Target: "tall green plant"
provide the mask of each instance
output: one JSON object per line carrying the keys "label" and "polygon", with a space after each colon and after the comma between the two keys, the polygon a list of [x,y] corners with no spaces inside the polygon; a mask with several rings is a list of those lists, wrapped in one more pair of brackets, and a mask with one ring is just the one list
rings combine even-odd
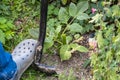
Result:
{"label": "tall green plant", "polygon": [[[77,22],[75,21],[84,21],[90,18],[88,14],[84,12],[88,9],[88,5],[89,6],[87,1],[83,1],[77,4],[77,5],[73,3],[70,4],[68,8],[62,7],[61,7],[59,11],[56,10],[59,10],[54,7],[50,8],[52,6],[49,6],[50,10],[51,8],[53,12],[50,14],[53,14],[53,17],[48,19],[47,32],[46,36],[45,45],[44,51],[48,50],[46,49],[54,49],[55,53],[56,51],[60,53],[61,60],[69,60],[71,57],[73,52],[76,51],[84,52],[88,52],[88,48],[87,50],[84,46],[78,45],[78,44],[73,42],[73,38],[72,36],[78,33],[81,33],[82,34],[84,30],[82,26]],[[58,16],[55,14],[53,13],[56,12],[58,13]],[[32,30],[28,31],[31,33]],[[35,35],[31,34],[32,35],[34,36]],[[55,17],[56,15],[57,17]],[[54,11],[55,10],[57,11]],[[49,12],[48,13],[49,15]],[[53,53],[53,50],[52,51]]]}

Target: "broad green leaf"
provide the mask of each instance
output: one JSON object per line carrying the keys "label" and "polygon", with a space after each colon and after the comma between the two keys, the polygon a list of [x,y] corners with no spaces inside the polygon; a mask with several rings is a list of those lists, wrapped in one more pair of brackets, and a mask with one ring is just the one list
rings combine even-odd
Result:
{"label": "broad green leaf", "polygon": [[70,47],[74,49],[79,46],[79,45],[75,43],[76,44],[71,43],[70,46]]}
{"label": "broad green leaf", "polygon": [[62,53],[63,56],[61,56],[62,61],[65,60],[69,60],[70,59],[72,55],[70,51],[66,51],[63,55]]}
{"label": "broad green leaf", "polygon": [[71,33],[82,32],[83,28],[82,26],[77,23],[74,23],[70,25],[69,28],[69,29]]}
{"label": "broad green leaf", "polygon": [[77,5],[78,13],[82,13],[86,11],[87,10],[89,5],[88,2],[89,1],[80,1]]}
{"label": "broad green leaf", "polygon": [[78,20],[85,20],[91,18],[87,15],[89,14],[84,13],[80,13],[77,17]]}
{"label": "broad green leaf", "polygon": [[53,39],[54,35],[49,35],[49,36],[45,38],[44,48],[44,52],[48,51],[46,50],[50,48],[54,45],[54,40]]}
{"label": "broad green leaf", "polygon": [[89,50],[83,46],[76,44],[70,44],[70,46],[72,49],[72,51],[77,51],[84,52],[88,52]]}
{"label": "broad green leaf", "polygon": [[39,32],[39,28],[31,28],[33,29],[29,29],[28,31],[30,35],[34,38],[38,39]]}
{"label": "broad green leaf", "polygon": [[58,27],[57,25],[56,31],[55,29],[56,34],[60,33],[62,27],[61,26],[60,24]]}
{"label": "broad green leaf", "polygon": [[47,35],[49,36],[46,36],[45,40],[46,42],[53,41],[55,35],[53,35],[55,34],[51,32]]}
{"label": "broad green leaf", "polygon": [[32,0],[32,4],[35,4],[35,1],[37,0]]}
{"label": "broad green leaf", "polygon": [[72,56],[70,51],[68,50],[70,49],[69,45],[64,45],[62,46],[61,47],[60,52],[60,56],[62,61],[65,60],[69,60],[71,57]]}
{"label": "broad green leaf", "polygon": [[48,42],[46,41],[45,40],[44,47],[44,52],[46,52],[46,50],[52,47],[54,43],[52,40]]}
{"label": "broad green leaf", "polygon": [[72,37],[71,36],[67,36],[66,39],[67,44],[71,42],[72,41]]}
{"label": "broad green leaf", "polygon": [[0,24],[5,24],[7,20],[5,18],[1,18],[0,16]]}
{"label": "broad green leaf", "polygon": [[71,3],[69,7],[69,12],[70,16],[74,16],[73,17],[76,15],[77,11],[77,6],[73,3]]}
{"label": "broad green leaf", "polygon": [[114,5],[113,7],[112,5],[112,12],[113,12],[112,16],[116,16],[120,17],[120,7],[118,5]]}
{"label": "broad green leaf", "polygon": [[86,47],[79,45],[79,46],[76,50],[80,51],[81,52],[88,52],[89,51]]}
{"label": "broad green leaf", "polygon": [[4,45],[5,43],[5,36],[4,32],[0,29],[0,43],[1,41]]}
{"label": "broad green leaf", "polygon": [[56,19],[52,18],[48,20],[47,25],[47,26],[51,28],[52,27],[55,25],[55,20]]}
{"label": "broad green leaf", "polygon": [[67,23],[67,22],[69,18],[68,17],[68,13],[65,8],[61,7],[59,11],[58,16],[59,20],[63,23]]}
{"label": "broad green leaf", "polygon": [[60,54],[62,54],[67,51],[69,50],[70,46],[68,45],[62,45],[60,50]]}
{"label": "broad green leaf", "polygon": [[67,4],[67,0],[61,0],[63,5],[66,5]]}

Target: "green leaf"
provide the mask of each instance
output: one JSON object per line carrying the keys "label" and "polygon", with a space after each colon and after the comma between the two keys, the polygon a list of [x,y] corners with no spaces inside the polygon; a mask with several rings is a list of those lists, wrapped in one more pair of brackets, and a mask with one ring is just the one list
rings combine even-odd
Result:
{"label": "green leaf", "polygon": [[60,24],[58,27],[57,25],[56,31],[55,29],[56,34],[60,33],[60,32],[62,28]]}
{"label": "green leaf", "polygon": [[8,40],[13,38],[14,34],[14,32],[10,31],[6,31],[5,34],[5,38]]}
{"label": "green leaf", "polygon": [[84,61],[83,67],[86,68],[90,65],[91,60],[89,59],[88,59]]}
{"label": "green leaf", "polygon": [[73,3],[71,3],[69,7],[69,12],[70,16],[74,16],[73,17],[76,15],[77,11],[77,6]]}
{"label": "green leaf", "polygon": [[71,36],[67,36],[66,39],[67,44],[71,42],[72,41],[72,37]]}
{"label": "green leaf", "polygon": [[75,48],[79,46],[79,45],[75,43],[76,44],[71,43],[70,46],[72,49],[77,50]]}
{"label": "green leaf", "polygon": [[91,62],[91,66],[95,66],[97,63],[98,59],[99,59],[97,54],[93,53],[92,53],[90,57]]}
{"label": "green leaf", "polygon": [[74,23],[70,25],[69,28],[71,33],[82,32],[83,28],[82,26],[77,23]]}
{"label": "green leaf", "polygon": [[106,45],[104,44],[107,44],[106,40],[103,38],[102,31],[98,31],[97,36],[98,47],[101,48],[104,46]]}
{"label": "green leaf", "polygon": [[97,14],[91,18],[93,19],[89,21],[89,23],[93,23],[93,22],[97,23],[98,22],[102,19],[103,15],[104,14],[98,14],[100,13]]}
{"label": "green leaf", "polygon": [[15,26],[11,23],[14,23],[12,21],[8,21],[7,24],[7,26],[11,29],[13,29]]}
{"label": "green leaf", "polygon": [[35,0],[32,0],[32,4],[35,4]]}
{"label": "green leaf", "polygon": [[65,60],[69,60],[71,57],[72,56],[70,51],[68,50],[70,49],[69,45],[64,45],[62,46],[61,47],[60,52],[60,56],[62,61]]}
{"label": "green leaf", "polygon": [[1,29],[0,31],[0,43],[1,41],[4,45],[5,43],[5,35],[3,31]]}
{"label": "green leaf", "polygon": [[46,50],[52,47],[54,43],[54,42],[50,40],[51,41],[45,41],[44,46],[44,52],[48,51]]}
{"label": "green leaf", "polygon": [[0,26],[0,30],[1,28],[3,32],[4,30],[5,32],[9,30],[8,26],[5,24],[1,24]]}
{"label": "green leaf", "polygon": [[63,5],[66,5],[67,4],[67,0],[61,0]]}
{"label": "green leaf", "polygon": [[74,36],[75,40],[80,38],[80,34],[75,34]]}
{"label": "green leaf", "polygon": [[31,36],[36,39],[38,39],[39,32],[39,28],[31,28],[33,29],[29,29],[28,31]]}
{"label": "green leaf", "polygon": [[111,17],[112,16],[112,12],[111,9],[107,8],[104,8],[105,12],[106,12],[106,16]]}
{"label": "green leaf", "polygon": [[1,18],[0,16],[0,24],[5,24],[7,20],[5,18]]}
{"label": "green leaf", "polygon": [[77,5],[78,13],[82,13],[86,11],[87,10],[89,5],[88,2],[89,1],[80,1]]}
{"label": "green leaf", "polygon": [[84,13],[80,13],[77,17],[78,20],[85,20],[91,18],[87,15],[89,14]]}
{"label": "green leaf", "polygon": [[92,0],[90,1],[96,3],[98,1],[96,0]]}
{"label": "green leaf", "polygon": [[70,44],[71,49],[72,47],[72,52],[77,51],[84,52],[88,52],[89,51],[86,47],[76,44]]}
{"label": "green leaf", "polygon": [[65,8],[61,7],[59,11],[58,16],[59,20],[63,23],[67,23],[67,22],[69,18],[68,17],[68,13]]}
{"label": "green leaf", "polygon": [[66,44],[66,34],[62,34],[61,37],[63,45],[64,44]]}
{"label": "green leaf", "polygon": [[111,52],[110,50],[106,52],[106,60],[109,62],[111,62],[113,58],[113,55],[112,50]]}
{"label": "green leaf", "polygon": [[120,17],[120,7],[118,5],[114,5],[113,7],[112,5],[112,12],[113,12],[112,16],[116,16]]}
{"label": "green leaf", "polygon": [[48,51],[46,50],[50,48],[54,45],[54,40],[53,39],[54,35],[50,35],[45,38],[44,48],[44,52]]}

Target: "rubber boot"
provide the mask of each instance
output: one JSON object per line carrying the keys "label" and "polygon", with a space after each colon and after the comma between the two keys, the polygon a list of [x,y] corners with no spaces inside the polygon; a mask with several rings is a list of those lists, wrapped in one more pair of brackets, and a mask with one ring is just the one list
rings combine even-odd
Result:
{"label": "rubber boot", "polygon": [[16,62],[17,66],[17,71],[13,78],[10,80],[19,80],[24,71],[31,65],[34,59],[35,49],[37,42],[37,40],[30,39],[26,39],[28,40],[25,40],[18,44],[16,48],[14,50],[12,54],[13,60]]}

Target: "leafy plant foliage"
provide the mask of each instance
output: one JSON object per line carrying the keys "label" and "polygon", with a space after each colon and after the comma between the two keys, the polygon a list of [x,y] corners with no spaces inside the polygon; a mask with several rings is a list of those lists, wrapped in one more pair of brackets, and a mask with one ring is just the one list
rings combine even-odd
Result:
{"label": "leafy plant foliage", "polygon": [[[120,80],[120,74],[119,76],[120,71],[119,66],[120,68],[120,45],[119,47],[120,41],[120,1],[118,0],[58,0],[51,2],[49,5],[48,13],[47,32],[44,47],[44,52],[47,53],[59,53],[61,60],[61,61],[68,60],[71,58],[75,51],[86,53],[89,51],[86,47],[80,45],[75,42],[81,39],[83,34],[94,32],[95,32],[95,38],[98,44],[98,50],[90,55],[91,68],[91,72],[93,76],[93,80]],[[23,0],[2,0],[0,3],[0,40],[4,45],[7,49],[12,47],[14,46],[11,46],[11,42],[13,42],[12,45],[15,45],[19,42],[26,38],[31,38],[32,35],[32,37],[36,39],[38,38],[39,14],[40,4],[39,0],[27,0],[29,1]],[[59,79],[61,79],[65,78],[65,76],[60,74]],[[76,78],[68,78],[72,76],[71,75],[65,80],[73,80]],[[29,36],[30,33],[31,36]]]}
{"label": "leafy plant foliage", "polygon": [[9,21],[3,17],[0,17],[0,43],[1,41],[4,45],[5,43],[5,42],[13,38],[14,34],[14,32],[15,26],[14,26],[12,21]]}
{"label": "leafy plant foliage", "polygon": [[100,3],[103,8],[97,8],[101,11],[94,16],[92,18],[90,22],[91,23],[95,23],[94,27],[95,26],[98,26],[100,29],[96,31],[96,39],[98,43],[98,51],[94,53],[92,53],[91,58],[91,66],[94,68],[92,69],[93,75],[93,80],[119,80],[120,78],[119,72],[119,68],[120,58],[118,58],[119,56],[119,42],[120,42],[118,37],[120,34],[120,20],[119,22],[120,16],[120,7],[119,5],[115,5],[111,6],[109,5],[113,2],[108,3],[110,2],[103,1],[100,1],[96,3]]}
{"label": "leafy plant foliage", "polygon": [[[89,15],[84,12],[88,9],[88,5],[89,6],[87,1],[84,1],[77,4],[77,5],[73,3],[70,4],[68,8],[68,9],[64,7],[61,7],[60,10],[55,8],[55,7],[51,6],[49,6],[50,9],[54,9],[52,10],[51,14],[52,14],[54,15],[49,18],[49,15],[48,18],[47,33],[45,43],[44,47],[45,46],[44,50],[46,53],[46,49],[48,51],[47,49],[56,49],[55,52],[60,53],[61,60],[69,60],[71,57],[73,52],[76,51],[84,52],[88,52],[88,49],[83,46],[79,45],[76,43],[72,42],[72,36],[78,33],[82,34],[83,33],[83,29],[82,25],[81,25],[78,23],[74,21],[81,21],[89,19]],[[82,6],[84,3],[85,5],[82,8]],[[36,36],[35,34],[31,34],[31,35]],[[57,12],[59,14],[54,14]],[[53,11],[55,9],[56,10],[56,11]],[[81,19],[78,18],[82,17],[81,18]],[[52,51],[51,51],[52,53],[54,52]],[[56,3],[55,5],[57,6]]]}

